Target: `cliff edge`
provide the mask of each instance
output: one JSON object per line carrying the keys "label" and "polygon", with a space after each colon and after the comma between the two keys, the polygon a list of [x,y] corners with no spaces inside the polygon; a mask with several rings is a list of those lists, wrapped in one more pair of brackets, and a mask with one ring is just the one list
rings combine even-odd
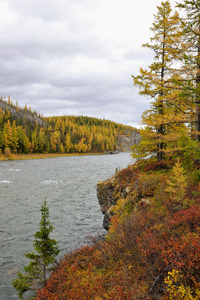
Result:
{"label": "cliff edge", "polygon": [[[165,180],[161,170],[167,170],[171,169],[173,165],[173,161],[163,162],[163,161],[152,164],[150,163],[145,165],[145,169],[142,161],[138,161],[133,165],[131,165],[115,174],[112,178],[105,181],[99,182],[97,185],[97,196],[101,210],[104,215],[103,226],[107,231],[110,225],[110,221],[113,216],[117,214],[121,215],[124,213],[125,215],[130,213],[130,211],[136,210],[140,207],[145,207],[151,204],[152,199],[154,196],[155,192],[159,187]],[[151,168],[153,168],[153,175]]]}

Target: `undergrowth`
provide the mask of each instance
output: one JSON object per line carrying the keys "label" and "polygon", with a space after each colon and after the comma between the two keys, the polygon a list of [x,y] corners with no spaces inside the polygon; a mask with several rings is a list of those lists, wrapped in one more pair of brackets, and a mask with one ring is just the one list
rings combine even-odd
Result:
{"label": "undergrowth", "polygon": [[55,267],[44,289],[38,290],[36,299],[108,299],[112,300],[119,299],[159,299],[163,300],[172,299],[199,299],[200,291],[200,180],[199,169],[185,170],[180,161],[171,161],[156,163],[148,161],[142,161],[119,172],[105,184],[110,184],[115,189],[116,205],[113,210],[113,215],[110,228],[105,238],[94,238],[91,244],[82,248],[71,254],[67,254]]}

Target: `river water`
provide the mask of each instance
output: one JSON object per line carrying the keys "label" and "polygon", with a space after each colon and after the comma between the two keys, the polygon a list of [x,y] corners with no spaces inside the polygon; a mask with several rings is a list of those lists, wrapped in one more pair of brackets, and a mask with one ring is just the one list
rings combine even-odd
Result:
{"label": "river water", "polygon": [[41,206],[46,198],[50,213],[50,220],[55,229],[51,235],[51,237],[56,239],[62,256],[68,251],[74,250],[84,244],[87,236],[105,232],[102,226],[103,216],[100,210],[96,193],[96,185],[100,180],[104,180],[114,175],[116,169],[121,169],[133,163],[129,153],[121,153],[116,155],[74,156],[34,160],[12,161],[0,162],[0,300],[18,299],[16,292],[11,283],[12,279],[16,278],[17,272],[23,270],[23,266],[28,264],[29,260],[24,257],[24,254],[33,250],[33,235],[37,231],[41,216],[40,210]]}

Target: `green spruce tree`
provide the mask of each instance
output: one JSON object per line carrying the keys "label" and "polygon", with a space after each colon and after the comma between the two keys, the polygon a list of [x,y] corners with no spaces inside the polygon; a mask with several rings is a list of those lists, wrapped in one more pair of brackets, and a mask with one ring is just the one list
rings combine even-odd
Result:
{"label": "green spruce tree", "polygon": [[49,220],[49,208],[48,210],[46,199],[45,199],[44,203],[41,208],[41,220],[39,224],[39,229],[34,235],[35,239],[33,245],[35,252],[30,252],[25,255],[30,261],[29,265],[24,267],[25,275],[18,271],[18,277],[12,281],[13,287],[17,290],[19,298],[23,300],[23,294],[27,291],[32,290],[33,292],[38,288],[45,287],[48,271],[54,262],[56,257],[59,253],[58,245],[56,247],[57,241],[49,237],[50,233],[52,232],[54,228]]}

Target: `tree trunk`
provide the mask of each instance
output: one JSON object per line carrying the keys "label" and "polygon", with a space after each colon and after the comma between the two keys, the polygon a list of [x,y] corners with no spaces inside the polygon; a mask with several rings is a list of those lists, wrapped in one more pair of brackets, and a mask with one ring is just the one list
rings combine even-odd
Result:
{"label": "tree trunk", "polygon": [[46,266],[44,263],[43,268],[43,286],[47,285],[46,284]]}
{"label": "tree trunk", "polygon": [[[165,72],[164,64],[165,62],[165,41],[166,37],[165,32],[163,38],[162,61],[161,78],[162,86],[160,94],[161,97],[163,97],[164,93],[164,83],[163,83]],[[163,147],[163,143],[161,142],[156,146],[158,147],[157,158],[158,161],[161,161],[163,157],[163,150],[162,152]],[[163,99],[160,104],[159,102],[159,109],[158,113],[161,115],[163,115]],[[163,134],[163,125],[160,125],[158,129],[158,134],[162,136]]]}
{"label": "tree trunk", "polygon": [[[197,93],[196,96],[196,129],[196,140],[200,141],[200,37],[199,35],[198,42],[197,59],[197,65],[196,82]],[[199,27],[199,34],[200,32],[200,25]]]}
{"label": "tree trunk", "polygon": [[[161,161],[163,157],[162,146],[163,148],[162,142],[160,142],[159,144],[158,142],[157,148],[158,146],[157,159],[159,161]],[[161,124],[158,130],[158,134],[161,135],[163,134],[162,130],[162,126]]]}

